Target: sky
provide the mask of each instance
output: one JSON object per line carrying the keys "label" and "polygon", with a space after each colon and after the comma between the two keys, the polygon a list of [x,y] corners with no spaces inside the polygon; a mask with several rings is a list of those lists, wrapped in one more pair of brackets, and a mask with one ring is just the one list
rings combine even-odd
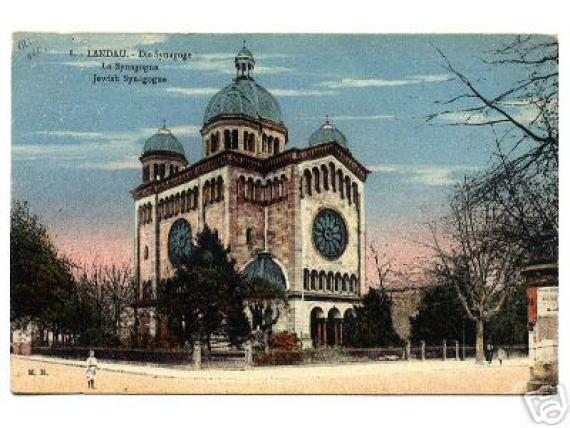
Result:
{"label": "sky", "polygon": [[[494,49],[513,39],[509,35],[268,35],[82,34],[16,33],[13,43],[12,144],[12,200],[27,200],[33,212],[46,224],[60,250],[81,262],[124,263],[132,260],[134,232],[134,203],[129,192],[140,183],[141,168],[138,160],[145,140],[164,124],[162,119],[184,146],[190,164],[202,158],[203,148],[199,133],[208,101],[234,77],[233,59],[245,39],[256,60],[255,79],[275,96],[281,107],[291,147],[305,147],[312,132],[321,126],[326,116],[346,135],[352,155],[371,171],[366,184],[366,214],[368,238],[384,248],[395,260],[405,264],[426,249],[419,243],[426,238],[422,224],[445,214],[450,190],[464,175],[475,174],[489,164],[492,148],[491,132],[485,127],[451,126],[464,117],[452,114],[427,123],[427,116],[444,108],[440,103],[465,91],[446,69],[439,48],[458,70],[475,79],[483,93],[493,94],[522,77],[516,68],[503,67],[499,72],[482,60]],[[103,59],[87,57],[87,49],[126,49],[130,51],[191,53],[189,60],[128,57]],[[159,84],[93,83],[93,76],[114,74],[136,76],[162,76],[168,80]],[[158,71],[143,72],[104,70],[101,64],[158,65]],[[514,113],[524,118],[523,107]]]}

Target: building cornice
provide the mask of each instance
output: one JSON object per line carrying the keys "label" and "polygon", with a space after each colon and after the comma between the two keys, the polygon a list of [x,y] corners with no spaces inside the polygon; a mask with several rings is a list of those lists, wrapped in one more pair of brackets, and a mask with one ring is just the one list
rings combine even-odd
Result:
{"label": "building cornice", "polygon": [[365,181],[370,171],[354,158],[349,151],[334,142],[317,146],[304,148],[292,148],[277,155],[264,159],[253,157],[240,152],[226,150],[215,155],[201,160],[178,172],[160,181],[154,181],[142,184],[131,192],[135,200],[176,187],[210,172],[226,166],[230,166],[252,170],[262,175],[266,175],[289,165],[321,158],[329,155],[333,156],[338,160],[361,181]]}

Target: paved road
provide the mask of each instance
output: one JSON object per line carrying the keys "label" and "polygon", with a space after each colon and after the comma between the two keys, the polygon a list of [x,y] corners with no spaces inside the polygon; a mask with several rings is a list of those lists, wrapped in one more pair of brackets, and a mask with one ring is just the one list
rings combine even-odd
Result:
{"label": "paved road", "polygon": [[[187,370],[182,367],[170,368],[102,362],[98,371],[95,391],[88,390],[83,362],[41,357],[28,357],[12,356],[11,379],[12,391],[18,393],[146,393],[150,394],[167,393],[207,394],[216,393],[247,393],[268,394],[272,393],[343,394],[496,394],[520,394],[525,392],[525,386],[529,376],[527,359],[517,359],[506,361],[503,365],[481,366],[472,361],[380,362],[349,364],[330,366],[289,366],[256,368],[249,370],[209,370],[197,371]],[[46,369],[47,375],[39,375],[41,368]],[[36,375],[28,375],[28,369],[33,369]]]}

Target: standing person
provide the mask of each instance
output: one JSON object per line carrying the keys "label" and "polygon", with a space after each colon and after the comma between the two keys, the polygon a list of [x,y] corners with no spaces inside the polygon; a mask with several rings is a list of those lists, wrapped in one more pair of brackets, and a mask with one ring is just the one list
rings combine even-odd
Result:
{"label": "standing person", "polygon": [[494,350],[492,345],[490,343],[488,344],[487,345],[487,353],[486,351],[487,356],[487,360],[488,364],[492,364],[493,354]]}
{"label": "standing person", "polygon": [[497,353],[497,359],[499,360],[500,364],[501,366],[504,358],[505,360],[506,358],[506,352],[504,348],[503,347],[499,347]]}
{"label": "standing person", "polygon": [[97,359],[95,358],[95,354],[93,350],[89,350],[89,356],[86,362],[86,376],[88,383],[88,389],[95,389],[95,382],[97,367],[98,369],[97,363]]}

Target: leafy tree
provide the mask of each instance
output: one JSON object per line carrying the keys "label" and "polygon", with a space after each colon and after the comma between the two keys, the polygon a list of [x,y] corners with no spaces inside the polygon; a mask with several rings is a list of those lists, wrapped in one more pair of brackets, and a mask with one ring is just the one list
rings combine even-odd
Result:
{"label": "leafy tree", "polygon": [[392,300],[384,289],[371,289],[363,298],[361,304],[355,307],[355,315],[354,319],[348,321],[346,328],[347,333],[346,341],[350,346],[359,347],[377,347],[400,346],[403,342],[394,329],[392,318]]}
{"label": "leafy tree", "polygon": [[249,331],[249,325],[243,310],[243,297],[241,291],[243,287],[243,280],[235,268],[235,261],[229,258],[229,251],[223,247],[216,234],[207,227],[197,235],[197,241],[190,256],[176,271],[174,276],[160,283],[157,299],[157,311],[168,319],[169,330],[181,345],[186,341],[201,341],[211,347],[211,339],[214,334],[226,335],[232,344],[238,344],[245,339]]}
{"label": "leafy tree", "polygon": [[73,291],[73,279],[71,273],[71,264],[67,259],[59,255],[49,235],[45,226],[41,224],[37,216],[31,213],[27,202],[14,201],[11,211],[10,242],[10,320],[16,324],[23,324],[32,321],[41,326],[49,326],[58,333],[62,326],[62,315],[67,299]]}
{"label": "leafy tree", "polygon": [[423,291],[418,314],[410,319],[411,327],[411,340],[414,342],[424,341],[430,345],[440,345],[444,339],[449,340],[463,340],[463,335],[465,332],[465,344],[474,345],[475,331],[473,321],[467,317],[454,288],[450,286],[436,286]]}
{"label": "leafy tree", "polygon": [[[440,345],[444,339],[462,341],[465,333],[465,343],[470,346],[474,345],[476,332],[474,322],[467,316],[454,288],[450,286],[442,285],[426,289],[423,293],[418,314],[410,319],[411,325],[411,341],[418,342],[423,340],[430,345]],[[524,287],[513,287],[508,294],[504,309],[488,322],[486,326],[486,332],[487,340],[496,345],[520,345],[527,343],[527,299]]]}

